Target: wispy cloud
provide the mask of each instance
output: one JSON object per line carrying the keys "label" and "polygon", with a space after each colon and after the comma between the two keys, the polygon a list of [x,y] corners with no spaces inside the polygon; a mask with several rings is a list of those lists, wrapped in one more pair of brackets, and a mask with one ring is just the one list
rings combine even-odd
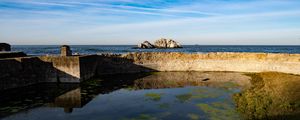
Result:
{"label": "wispy cloud", "polygon": [[[289,43],[294,41],[294,37],[287,37],[287,35],[293,36],[297,36],[295,30],[291,33],[284,32],[285,35],[275,35],[271,36],[265,32],[258,34],[257,31],[268,31],[284,29],[286,30],[300,28],[300,21],[296,21],[300,18],[300,1],[294,0],[278,0],[274,1],[266,0],[253,0],[249,1],[237,0],[232,1],[216,0],[178,0],[170,2],[165,0],[155,0],[151,1],[145,0],[88,0],[84,1],[78,0],[67,0],[63,1],[59,0],[0,0],[0,33],[2,33],[0,40],[14,39],[15,40],[37,41],[42,39],[48,41],[44,43],[52,44],[61,41],[76,43],[86,42],[87,39],[98,44],[111,44],[116,43],[108,40],[113,40],[124,39],[124,43],[136,43],[140,39],[144,39],[160,37],[173,37],[182,39],[186,38],[188,43],[195,43],[197,38],[211,39],[216,38],[213,34],[218,33],[218,38],[225,38],[227,34],[239,33],[235,38],[245,38],[249,35],[263,35],[270,39],[282,36],[287,38]],[[68,41],[73,38],[76,41]],[[14,35],[16,31],[19,35]],[[236,41],[241,43],[244,41]],[[256,41],[260,38],[255,38]],[[18,44],[18,41],[13,42]]]}

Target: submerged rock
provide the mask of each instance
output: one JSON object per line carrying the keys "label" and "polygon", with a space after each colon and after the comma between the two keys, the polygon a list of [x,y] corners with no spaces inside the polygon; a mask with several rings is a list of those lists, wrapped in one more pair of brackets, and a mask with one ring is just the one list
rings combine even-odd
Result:
{"label": "submerged rock", "polygon": [[144,42],[139,44],[138,47],[139,48],[155,48],[154,44],[153,46],[149,41],[144,41]]}
{"label": "submerged rock", "polygon": [[137,48],[181,48],[181,45],[177,42],[171,39],[168,39],[163,38],[156,40],[154,43],[154,45],[149,42],[150,41],[145,41],[137,46],[139,47]]}

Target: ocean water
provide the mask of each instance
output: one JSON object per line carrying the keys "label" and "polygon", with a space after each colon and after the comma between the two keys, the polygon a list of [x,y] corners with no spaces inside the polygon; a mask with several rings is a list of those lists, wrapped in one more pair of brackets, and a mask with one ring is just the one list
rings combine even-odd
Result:
{"label": "ocean water", "polygon": [[[183,48],[171,49],[135,49],[136,45],[71,45],[71,48],[74,53],[85,54],[89,54],[110,53],[116,53],[118,54],[132,52],[174,52],[195,53],[217,52],[253,52],[274,53],[300,53],[300,45],[290,46],[292,45],[286,46],[256,46],[252,45],[248,46],[242,45],[184,45]],[[13,51],[22,51],[29,55],[34,55],[55,54],[59,54],[60,50],[59,49],[60,45],[13,45],[12,48]]]}

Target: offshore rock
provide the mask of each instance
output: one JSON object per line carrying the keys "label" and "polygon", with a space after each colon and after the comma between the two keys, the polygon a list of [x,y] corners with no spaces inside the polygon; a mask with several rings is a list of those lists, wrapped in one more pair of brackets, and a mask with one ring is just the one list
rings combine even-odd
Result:
{"label": "offshore rock", "polygon": [[177,42],[172,39],[168,39],[162,38],[160,39],[155,41],[154,46],[157,48],[181,48],[181,45]]}
{"label": "offshore rock", "polygon": [[5,43],[0,43],[0,51],[11,51],[11,46],[9,44]]}
{"label": "offshore rock", "polygon": [[152,48],[182,48],[180,44],[172,39],[168,39],[162,38],[157,40],[153,43],[155,44],[151,44],[149,41],[145,41],[137,46],[139,47],[137,48],[143,48],[147,49]]}
{"label": "offshore rock", "polygon": [[155,48],[154,44],[153,46],[149,41],[145,41],[137,46],[139,47],[137,48]]}

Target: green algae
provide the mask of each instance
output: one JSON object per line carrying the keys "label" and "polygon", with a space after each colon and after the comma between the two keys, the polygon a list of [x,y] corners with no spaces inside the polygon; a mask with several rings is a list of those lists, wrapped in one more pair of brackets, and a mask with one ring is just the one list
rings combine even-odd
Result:
{"label": "green algae", "polygon": [[170,104],[166,103],[161,103],[163,104],[159,104],[159,108],[165,109],[170,108]]}
{"label": "green algae", "polygon": [[244,119],[297,119],[300,114],[300,108],[299,103],[300,99],[300,95],[298,94],[300,90],[299,83],[300,85],[300,77],[298,76],[280,73],[272,72],[267,72],[263,73],[259,73],[245,74],[252,78],[251,81],[252,87],[239,93],[234,94],[233,98],[236,104],[237,111],[241,113]]}
{"label": "green algae", "polygon": [[188,116],[187,117],[191,120],[199,120],[200,118],[200,116],[198,114],[190,113],[186,115]]}
{"label": "green algae", "polygon": [[132,118],[126,118],[122,120],[160,120],[156,117],[148,114],[141,114],[136,117]]}
{"label": "green algae", "polygon": [[163,94],[161,93],[146,93],[145,96],[149,99],[155,101],[160,101]]}
{"label": "green algae", "polygon": [[193,95],[190,93],[186,93],[188,94],[182,94],[174,96],[177,98],[178,102],[179,101],[182,103],[186,102],[191,99]]}
{"label": "green algae", "polygon": [[212,120],[226,120],[239,119],[239,117],[234,108],[235,107],[228,107],[231,105],[226,105],[226,103],[212,103],[210,104],[200,103],[195,106],[199,107],[207,116],[208,114],[208,118]]}

